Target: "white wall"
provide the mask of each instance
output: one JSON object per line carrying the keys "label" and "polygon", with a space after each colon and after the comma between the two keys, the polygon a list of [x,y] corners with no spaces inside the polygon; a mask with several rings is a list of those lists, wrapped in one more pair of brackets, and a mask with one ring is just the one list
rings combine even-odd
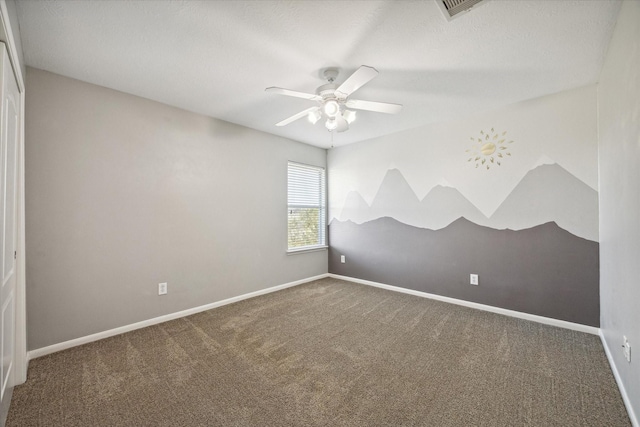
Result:
{"label": "white wall", "polygon": [[[615,30],[601,75],[598,92],[600,197],[601,328],[612,357],[614,368],[619,375],[637,424],[640,411],[640,2],[628,0],[623,3]],[[632,360],[629,364],[623,356],[622,347],[623,334],[627,336],[632,346]]]}
{"label": "white wall", "polygon": [[[593,326],[599,325],[597,90],[594,84],[459,118],[454,121],[429,125],[330,150],[328,154],[330,225],[329,272]],[[470,273],[480,274],[481,286],[469,286]],[[347,263],[340,262],[340,255],[346,255]]]}
{"label": "white wall", "polygon": [[[597,158],[596,87],[591,85],[530,100],[461,118],[455,121],[433,124],[330,150],[328,154],[331,174],[336,185],[331,184],[330,201],[330,218],[340,218],[341,210],[350,191],[357,191],[367,203],[371,204],[388,170],[398,168],[418,198],[422,199],[437,185],[455,187],[486,216],[491,216],[528,172],[541,164],[555,162],[597,192]],[[504,131],[510,155],[502,158],[502,164],[487,163],[476,169],[474,160],[469,161],[479,136],[483,138],[493,129],[501,136]]]}
{"label": "white wall", "polygon": [[[44,71],[27,68],[26,131],[26,180],[28,349],[33,350],[61,342],[327,272],[327,251],[287,255],[287,160],[326,166],[325,150]],[[168,282],[169,295],[159,297],[157,291],[159,282]]]}

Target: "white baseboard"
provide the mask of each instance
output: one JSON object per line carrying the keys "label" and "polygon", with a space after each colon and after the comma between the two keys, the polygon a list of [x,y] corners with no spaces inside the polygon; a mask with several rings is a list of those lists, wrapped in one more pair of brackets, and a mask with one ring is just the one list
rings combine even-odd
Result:
{"label": "white baseboard", "polygon": [[618,371],[613,359],[611,351],[603,334],[602,330],[600,330],[599,335],[607,357],[610,366],[619,389],[633,427],[640,427],[640,424],[632,406],[629,398]]}
{"label": "white baseboard", "polygon": [[157,317],[90,335],[74,339],[33,350],[28,352],[27,357],[30,360],[56,352],[120,334],[183,317],[250,298],[270,293],[320,279],[330,276],[327,273],[323,274],[287,283],[233,297],[223,300],[177,312]]}
{"label": "white baseboard", "polygon": [[595,335],[599,335],[599,328],[575,323],[521,312],[453,298],[404,288],[361,279],[328,273],[329,277],[371,286],[422,297],[476,309],[495,313],[563,328],[591,334]]}

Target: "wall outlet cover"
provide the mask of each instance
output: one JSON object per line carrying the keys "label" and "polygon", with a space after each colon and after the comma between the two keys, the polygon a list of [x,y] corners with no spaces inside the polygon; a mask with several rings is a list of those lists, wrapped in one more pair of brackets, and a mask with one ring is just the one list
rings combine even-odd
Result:
{"label": "wall outlet cover", "polygon": [[341,263],[346,263],[346,259],[345,255],[341,255],[340,259]]}
{"label": "wall outlet cover", "polygon": [[478,285],[479,283],[479,279],[477,274],[470,274],[470,284],[473,285]]}
{"label": "wall outlet cover", "polygon": [[159,283],[158,288],[158,295],[163,295],[167,294],[168,290],[168,285],[165,281],[165,283]]}
{"label": "wall outlet cover", "polygon": [[626,360],[630,363],[631,361],[631,347],[626,336],[623,336],[623,353]]}

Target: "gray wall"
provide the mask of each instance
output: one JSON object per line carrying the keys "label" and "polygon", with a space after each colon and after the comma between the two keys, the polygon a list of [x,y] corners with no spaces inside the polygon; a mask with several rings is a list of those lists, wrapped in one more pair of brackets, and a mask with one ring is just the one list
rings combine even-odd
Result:
{"label": "gray wall", "polygon": [[[551,222],[524,230],[501,230],[480,226],[464,218],[460,218],[441,230],[432,230],[410,226],[387,216],[359,225],[350,221],[344,222],[333,220],[330,226],[331,247],[329,257],[329,269],[331,273],[383,283],[410,289],[591,326],[599,326],[598,261],[598,243],[580,238],[562,229],[556,223]],[[469,272],[479,275],[479,286],[469,285]],[[341,263],[340,257],[346,253],[346,263]]]}
{"label": "gray wall", "polygon": [[[640,179],[640,1],[625,1],[622,6],[617,24],[600,78],[599,91],[599,136],[601,271],[601,328],[608,346],[611,351],[615,367],[619,373],[637,418],[640,414]],[[623,355],[622,346],[623,335],[627,336],[632,347],[632,362],[628,364]]]}
{"label": "gray wall", "polygon": [[[323,251],[287,256],[286,215],[287,159],[325,167],[327,151],[172,107],[28,67],[26,109],[26,189],[28,349],[34,349],[327,272],[327,251]],[[157,296],[159,282],[169,282],[169,295]]]}

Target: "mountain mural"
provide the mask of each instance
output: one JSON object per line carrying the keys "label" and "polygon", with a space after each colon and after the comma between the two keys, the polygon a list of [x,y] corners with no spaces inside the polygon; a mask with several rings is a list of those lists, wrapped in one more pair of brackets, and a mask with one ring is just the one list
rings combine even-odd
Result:
{"label": "mountain mural", "polygon": [[393,169],[388,171],[370,207],[357,191],[352,191],[348,194],[340,216],[340,220],[350,220],[358,224],[382,217],[391,217],[406,224],[432,229],[438,229],[446,226],[460,217],[464,217],[473,221],[486,221],[487,219],[478,209],[455,188],[437,185],[420,201],[399,170]]}
{"label": "mountain mural", "polygon": [[598,208],[598,193],[573,175],[557,164],[539,166],[532,170],[524,177],[487,222],[479,223],[495,228],[508,228],[516,230],[530,227],[535,224],[542,224],[553,220],[558,226],[578,236],[594,241],[599,241]]}
{"label": "mountain mural", "polygon": [[[442,229],[434,230],[410,226],[388,216],[359,224],[349,221],[333,220],[329,227],[330,248],[329,259],[329,271],[333,273],[451,297],[572,322],[595,326],[599,326],[599,243],[575,236],[561,228],[553,221],[522,230],[500,230],[475,224],[464,218],[457,219]],[[479,274],[480,286],[469,285],[469,273]],[[346,263],[340,263],[340,255],[346,255]]]}
{"label": "mountain mural", "polygon": [[388,171],[370,207],[358,192],[353,191],[348,194],[339,218],[342,221],[352,221],[359,224],[378,218],[390,217],[408,225],[433,230],[437,230],[447,226],[459,218],[464,218],[476,224],[498,229],[520,230],[553,221],[560,227],[579,237],[598,242],[598,195],[596,191],[557,164],[543,164],[528,172],[490,218],[487,217],[456,189],[451,187],[436,186],[420,201],[400,171],[396,169]]}

